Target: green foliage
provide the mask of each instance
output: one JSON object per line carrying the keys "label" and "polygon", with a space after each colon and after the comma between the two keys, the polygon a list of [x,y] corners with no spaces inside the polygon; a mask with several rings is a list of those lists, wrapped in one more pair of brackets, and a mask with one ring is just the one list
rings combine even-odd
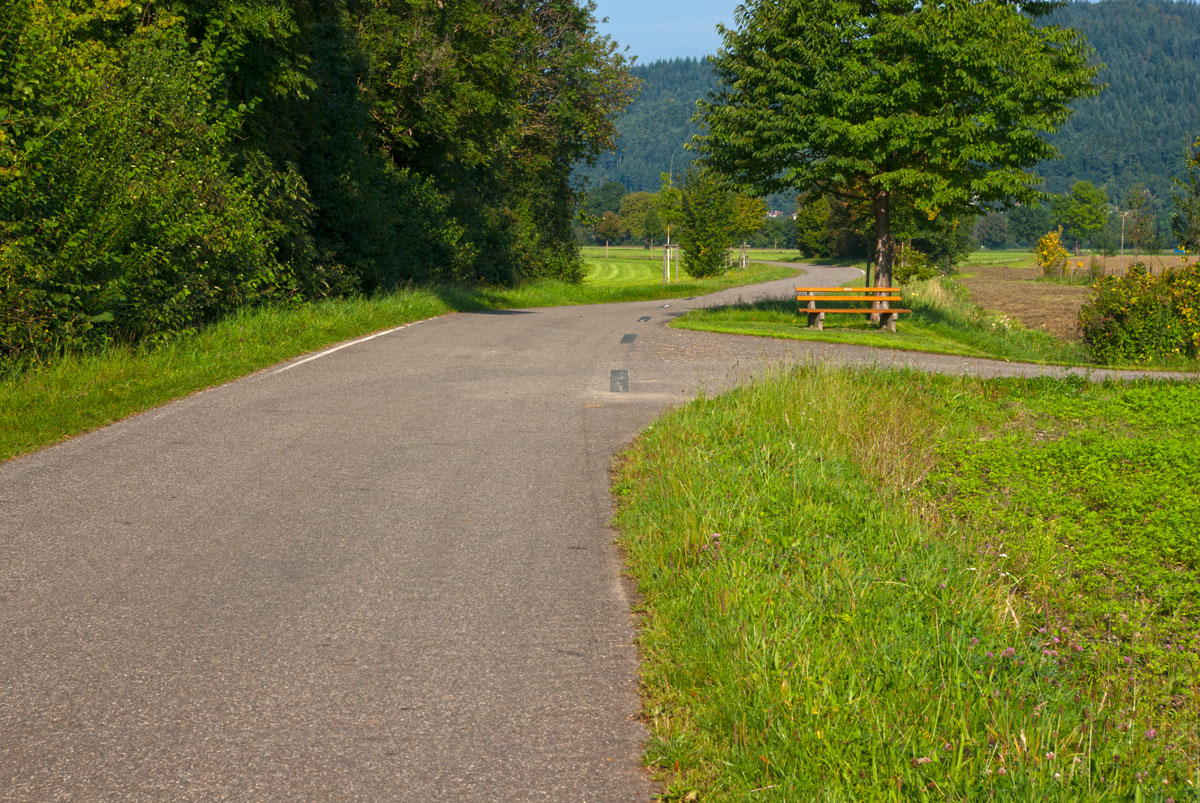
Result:
{"label": "green foliage", "polygon": [[1108,201],[1104,191],[1087,180],[1074,183],[1069,193],[1051,198],[1051,207],[1063,230],[1064,234],[1074,245],[1074,252],[1078,254],[1081,243],[1100,232],[1106,220]]}
{"label": "green foliage", "polygon": [[974,219],[969,217],[953,218],[944,215],[931,219],[918,217],[917,223],[911,236],[911,244],[927,255],[931,264],[939,271],[946,274],[953,272],[955,265],[961,262],[977,249],[978,244],[971,235]]}
{"label": "green foliage", "polygon": [[1125,198],[1123,205],[1126,211],[1121,214],[1125,218],[1124,235],[1124,242],[1132,248],[1136,258],[1145,248],[1154,248],[1156,230],[1154,217],[1151,210],[1152,198],[1149,192],[1144,186],[1139,184],[1130,189]]}
{"label": "green foliage", "polygon": [[415,2],[264,3],[259,0],[73,3],[68,0],[4,0],[0,15],[0,361],[40,360],[65,348],[144,338],[197,326],[245,304],[383,290],[414,281],[480,281],[512,283],[543,275],[578,281],[583,271],[571,229],[576,203],[569,181],[572,164],[595,158],[615,134],[611,117],[626,104],[633,85],[614,42],[595,33],[594,3],[557,0],[534,4]]}
{"label": "green foliage", "polygon": [[1068,2],[1048,16],[1045,21],[1077,30],[1085,36],[1105,65],[1104,80],[1109,84],[1102,97],[1085,99],[1075,104],[1075,114],[1051,140],[1063,157],[1039,168],[1050,192],[1061,193],[1082,179],[1106,188],[1112,198],[1121,198],[1135,185],[1144,184],[1156,199],[1168,199],[1173,175],[1178,174],[1180,150],[1196,136],[1196,120],[1200,118],[1200,62],[1193,55],[1200,51],[1200,6],[1186,0],[1108,0],[1104,2]]}
{"label": "green foliage", "polygon": [[1172,195],[1174,209],[1171,225],[1176,244],[1180,248],[1195,253],[1200,253],[1200,138],[1196,138],[1185,156],[1185,177],[1175,180],[1175,191]]}
{"label": "green foliage", "polygon": [[1006,215],[1010,229],[1017,245],[1021,247],[1032,248],[1045,233],[1056,227],[1053,214],[1046,205],[1038,203],[1020,205],[1013,208]]}
{"label": "green foliage", "polygon": [[1071,101],[1097,92],[1092,82],[1097,70],[1086,65],[1090,51],[1077,34],[1051,26],[1035,27],[1026,12],[1045,11],[1043,3],[917,2],[866,4],[800,0],[753,0],[738,8],[736,30],[724,30],[724,46],[714,61],[723,85],[710,101],[700,103],[705,132],[698,145],[708,165],[758,193],[790,188],[855,193],[874,205],[879,283],[891,282],[892,211],[913,207],[956,219],[981,202],[1034,199],[1036,178],[1028,169],[1057,153],[1043,138],[1069,118]]}
{"label": "green foliage", "polygon": [[1009,247],[1013,239],[1007,216],[997,212],[990,212],[979,220],[975,229],[974,235],[981,245],[989,249],[1001,249]]}
{"label": "green foliage", "polygon": [[605,211],[600,218],[595,227],[594,232],[598,240],[607,241],[615,241],[620,239],[625,235],[625,230],[620,217],[615,212],[609,211]]}
{"label": "green foliage", "polygon": [[621,201],[619,214],[624,228],[632,238],[643,242],[648,246],[652,245],[652,241],[662,235],[665,231],[666,224],[662,218],[656,196],[648,192],[638,192],[626,195]]}
{"label": "green foliage", "polygon": [[644,605],[639,644],[643,658],[644,712],[652,735],[645,759],[664,779],[670,799],[857,800],[1191,800],[1200,735],[1194,619],[1199,536],[1192,478],[1199,468],[1190,439],[1200,398],[1196,385],[1089,386],[1078,380],[985,381],[894,371],[839,371],[817,367],[792,372],[677,410],[656,424],[625,454],[616,488],[619,528]]}
{"label": "green foliage", "polygon": [[1105,276],[1095,283],[1091,297],[1080,313],[1080,327],[1085,341],[1098,359],[1104,362],[1125,361],[1146,361],[1179,356],[1195,359],[1200,355],[1200,264],[1194,263],[1153,275],[1141,264],[1132,265],[1124,276]]}
{"label": "green foliage", "polygon": [[693,167],[688,169],[683,190],[679,241],[683,254],[684,269],[692,276],[698,278],[718,275],[727,271],[729,249],[735,244],[733,194],[711,174]]}
{"label": "green foliage", "polygon": [[897,249],[896,260],[893,267],[893,280],[898,285],[906,285],[915,281],[926,281],[934,278],[938,272],[928,255],[908,244],[902,243]]}
{"label": "green foliage", "polygon": [[[1195,120],[1200,119],[1200,63],[1192,55],[1200,51],[1200,7],[1189,0],[1107,0],[1103,2],[1068,2],[1037,21],[1080,31],[1096,51],[1096,59],[1106,64],[1104,79],[1108,85],[1102,97],[1083,99],[1073,104],[1075,115],[1047,138],[1063,157],[1041,163],[1037,168],[1052,193],[1066,192],[1075,181],[1089,180],[1119,199],[1137,182],[1146,185],[1156,199],[1167,199],[1171,188],[1170,177],[1178,172],[1179,149],[1195,137]],[[618,176],[632,190],[654,190],[658,173],[672,162],[679,171],[695,156],[683,147],[700,130],[688,120],[696,102],[715,89],[717,81],[706,61],[661,61],[634,68],[645,89],[617,122],[620,146],[614,154],[602,157],[595,168],[579,171],[598,180]],[[1043,218],[1021,229],[1016,244],[1031,248],[1042,234],[1058,225],[1054,220]],[[1041,209],[1037,204],[1020,209]]]}
{"label": "green foliage", "polygon": [[697,100],[705,96],[716,87],[717,81],[707,60],[689,58],[659,61],[651,64],[634,66],[630,72],[641,84],[641,90],[624,115],[617,120],[618,135],[614,152],[599,157],[594,166],[579,165],[577,174],[595,181],[615,180],[632,191],[656,191],[660,186],[660,176],[663,171],[680,178],[696,156],[684,147],[696,132],[692,119],[695,113]]}
{"label": "green foliage", "polygon": [[626,191],[623,185],[615,181],[608,181],[587,193],[581,205],[582,212],[597,218],[608,212],[616,213],[619,209],[621,200],[625,196]]}
{"label": "green foliage", "polygon": [[832,210],[828,199],[822,195],[809,195],[801,199],[798,205],[794,223],[798,248],[805,256],[820,258],[835,256],[834,244],[837,236],[832,223]]}
{"label": "green foliage", "polygon": [[193,326],[240,305],[285,295],[291,280],[287,267],[273,260],[273,230],[251,180],[235,169],[228,141],[239,126],[239,113],[214,101],[221,77],[210,64],[191,56],[180,21],[166,16],[120,40],[121,50],[109,45],[109,27],[125,20],[123,3],[110,12],[75,13],[57,4],[31,4],[18,29],[7,32],[14,46],[0,66],[0,85],[10,108],[0,186],[0,358],[44,359],[67,343],[123,340]]}

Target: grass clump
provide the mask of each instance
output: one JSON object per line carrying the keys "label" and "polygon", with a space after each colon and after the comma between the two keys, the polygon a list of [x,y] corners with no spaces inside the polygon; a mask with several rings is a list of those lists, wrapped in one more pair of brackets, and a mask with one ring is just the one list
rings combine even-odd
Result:
{"label": "grass clump", "polygon": [[[1159,418],[1152,400],[1200,402],[1194,385],[1087,386],[1079,382],[956,379],[905,372],[860,372],[812,367],[681,408],[652,427],[623,458],[615,490],[630,569],[642,594],[645,714],[653,734],[646,758],[666,784],[665,799],[770,800],[1194,800],[1200,752],[1197,645],[1194,609],[1185,604],[1197,572],[1190,503],[1174,504],[1178,517],[1160,524],[1177,535],[1146,541],[1144,549],[1113,552],[1126,530],[1106,534],[1065,500],[1107,481],[1094,467],[1110,455],[1094,449],[1121,430],[1120,408],[1141,404],[1146,418],[1123,432],[1130,441],[1152,431],[1160,445],[1171,440],[1172,417]],[[1064,467],[1010,470],[1012,449],[1075,432],[1070,485],[1055,484]],[[1132,485],[1156,477],[1150,496],[1162,503],[1191,497],[1190,484],[1175,474],[1157,474],[1148,450],[1134,453],[1122,467]],[[1160,588],[1123,629],[1109,627],[1112,599],[1147,599],[1146,577]],[[1098,588],[1090,581],[1101,566],[1125,582]],[[1008,523],[1003,538],[996,531],[1000,510]],[[1059,522],[1048,528],[1029,528],[1029,521]]]}
{"label": "grass clump", "polygon": [[856,315],[834,315],[826,317],[824,331],[807,330],[807,317],[793,298],[761,301],[753,304],[739,304],[693,311],[671,323],[680,328],[847,344],[1049,364],[1088,364],[1089,354],[1081,344],[1064,342],[1047,333],[1027,328],[1007,316],[986,313],[970,303],[965,289],[951,280],[936,278],[910,284],[903,288],[903,307],[914,311],[901,316],[896,333],[880,332],[877,326]]}

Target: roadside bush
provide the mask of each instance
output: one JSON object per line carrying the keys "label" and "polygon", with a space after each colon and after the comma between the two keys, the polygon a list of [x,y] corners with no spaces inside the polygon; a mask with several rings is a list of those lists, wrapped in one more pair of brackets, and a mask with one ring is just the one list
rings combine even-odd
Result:
{"label": "roadside bush", "polygon": [[939,273],[926,254],[910,246],[903,245],[897,250],[896,259],[893,265],[893,279],[895,284],[904,285],[917,281],[925,281],[935,278]]}
{"label": "roadside bush", "polygon": [[1120,359],[1142,361],[1181,356],[1195,359],[1200,353],[1200,265],[1195,264],[1168,270],[1156,276],[1150,273],[1143,264],[1137,263],[1130,267],[1125,276],[1110,276],[1102,278],[1093,285],[1093,295],[1081,310],[1079,320],[1084,339],[1098,360],[1110,362]]}
{"label": "roadside bush", "polygon": [[0,358],[42,357],[72,344],[134,338],[193,326],[245,303],[279,295],[290,282],[287,269],[275,261],[272,238],[261,199],[255,197],[250,179],[232,168],[227,145],[238,115],[211,102],[219,76],[188,52],[184,29],[170,20],[143,28],[124,42],[124,52],[117,53],[89,31],[108,21],[98,15],[74,14],[62,6],[36,7],[40,16],[15,33],[26,49],[13,51],[0,66],[3,94],[11,99],[14,115],[5,138],[13,145],[0,164],[0,237],[5,241],[0,253]]}
{"label": "roadside bush", "polygon": [[1069,256],[1061,241],[1062,231],[1061,227],[1055,231],[1050,232],[1039,239],[1036,248],[1036,262],[1043,271],[1043,275],[1049,278],[1057,278],[1064,275],[1067,267]]}

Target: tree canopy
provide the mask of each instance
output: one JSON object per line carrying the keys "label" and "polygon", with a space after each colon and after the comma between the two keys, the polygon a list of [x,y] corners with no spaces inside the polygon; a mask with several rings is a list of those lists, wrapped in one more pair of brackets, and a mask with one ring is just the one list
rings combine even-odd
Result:
{"label": "tree canopy", "polygon": [[592,0],[182,0],[78,2],[71,0],[0,0],[0,358],[53,352],[78,341],[128,340],[203,323],[242,304],[381,290],[411,281],[481,281],[511,283],[538,276],[580,277],[581,265],[571,226],[575,211],[571,169],[612,145],[614,123],[634,87],[626,58],[609,38],[597,33]]}
{"label": "tree canopy", "polygon": [[1050,10],[1052,3],[985,0],[850,2],[846,0],[750,0],[736,12],[737,28],[723,29],[724,45],[714,62],[722,87],[700,107],[704,132],[696,143],[706,163],[756,195],[787,188],[864,196],[874,205],[878,283],[889,283],[893,246],[890,218],[896,206],[913,206],[930,217],[959,215],[981,203],[1035,198],[1038,180],[1029,168],[1057,153],[1044,137],[1069,118],[1071,100],[1094,93],[1096,69],[1087,65],[1090,50],[1078,34],[1052,26],[1036,27],[1032,18]]}

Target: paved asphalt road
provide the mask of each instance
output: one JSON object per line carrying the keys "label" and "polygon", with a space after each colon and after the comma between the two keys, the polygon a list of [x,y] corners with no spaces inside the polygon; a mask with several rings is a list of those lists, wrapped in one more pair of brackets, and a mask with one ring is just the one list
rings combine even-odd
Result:
{"label": "paved asphalt road", "polygon": [[[636,664],[629,599],[609,522],[608,474],[611,456],[666,407],[692,397],[699,386],[717,390],[771,362],[821,357],[856,363],[920,361],[935,370],[988,374],[1040,371],[1003,363],[675,331],[664,324],[690,306],[764,294],[788,297],[793,280],[686,302],[653,302],[445,316],[313,359],[285,364],[0,466],[0,800],[180,800],[647,801],[654,789],[639,767]],[[814,269],[805,281],[820,284],[846,280],[845,269]]]}

